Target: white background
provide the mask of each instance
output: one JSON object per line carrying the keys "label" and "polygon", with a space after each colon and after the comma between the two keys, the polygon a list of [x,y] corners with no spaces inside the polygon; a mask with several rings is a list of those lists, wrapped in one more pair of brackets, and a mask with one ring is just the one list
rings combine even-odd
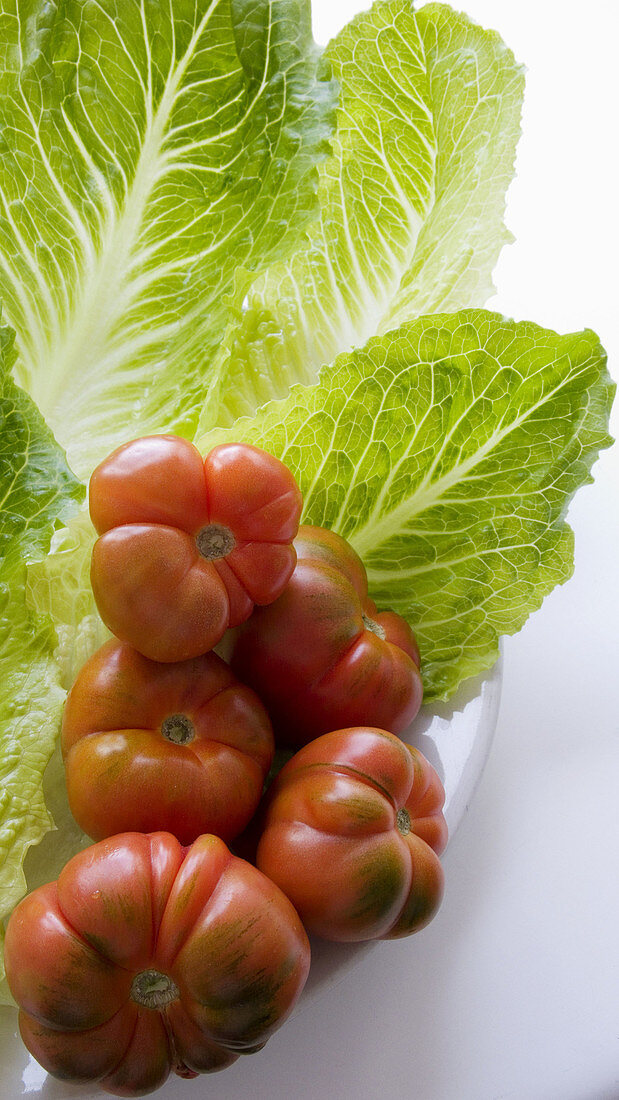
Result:
{"label": "white background", "polygon": [[[473,802],[445,857],[446,893],[441,911],[427,930],[407,940],[379,945],[336,985],[302,1008],[260,1053],[211,1078],[178,1083],[178,1095],[190,1100],[289,1100],[619,1100],[619,506],[619,448],[605,452],[594,469],[595,483],[580,491],[568,514],[577,536],[574,579],[553,593],[518,636],[505,642],[503,699],[491,756]],[[529,71],[516,181],[510,190],[507,220],[518,241],[503,252],[496,276],[498,294],[488,305],[518,319],[530,319],[564,332],[594,327],[610,353],[611,373],[619,378],[619,235],[618,230],[619,0],[462,0],[461,6],[482,25],[497,28]],[[364,5],[353,0],[314,0],[315,35],[322,44]],[[59,1097],[63,1088],[54,1082],[48,1095]]]}
{"label": "white background", "polygon": [[[186,1092],[187,1098],[275,1100],[332,1100],[619,1100],[619,446],[614,446],[594,466],[594,484],[579,491],[568,515],[577,536],[574,578],[551,595],[518,636],[505,642],[503,699],[493,749],[477,794],[445,857],[446,893],[441,911],[427,930],[408,940],[378,946],[335,986],[286,1024],[261,1053]],[[495,276],[499,293],[488,305],[518,319],[531,319],[564,332],[592,326],[608,349],[612,376],[619,379],[619,156],[619,1],[615,0],[463,0],[458,6],[483,25],[496,28],[528,69],[523,131],[506,218],[517,242],[505,249]],[[364,5],[354,0],[314,0],[315,37],[323,43]],[[615,411],[612,434],[619,435],[619,416]]]}

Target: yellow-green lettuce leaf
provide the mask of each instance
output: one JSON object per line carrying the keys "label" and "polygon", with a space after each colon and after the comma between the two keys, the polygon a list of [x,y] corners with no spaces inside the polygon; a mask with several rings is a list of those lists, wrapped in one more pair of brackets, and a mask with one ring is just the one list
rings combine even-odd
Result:
{"label": "yellow-green lettuce leaf", "polygon": [[[498,35],[443,4],[429,4],[417,11],[409,0],[385,0],[359,15],[330,42],[325,53],[341,91],[332,155],[319,165],[320,219],[309,227],[306,243],[259,275],[247,296],[244,310],[231,332],[226,384],[221,400],[220,423],[227,424],[273,398],[283,397],[294,382],[314,383],[320,366],[333,360],[336,355],[421,314],[483,305],[493,292],[492,273],[502,246],[511,238],[504,224],[505,196],[513,174],[524,84],[523,69]],[[210,410],[201,423],[208,429]]]}
{"label": "yellow-green lettuce leaf", "polygon": [[350,541],[367,566],[371,594],[380,609],[392,608],[407,618],[420,642],[426,701],[449,698],[463,680],[490,667],[498,657],[499,636],[516,632],[554,586],[569,578],[573,565],[573,536],[565,518],[568,503],[578,487],[590,480],[590,469],[600,449],[609,445],[608,420],[614,388],[606,369],[606,357],[596,335],[589,331],[561,336],[529,322],[515,322],[489,312],[474,310],[419,318],[369,342],[324,368],[316,386],[295,386],[288,398],[265,405],[253,418],[240,418],[232,429],[213,432],[199,440],[204,449],[227,437],[249,441],[277,455],[295,474],[304,495],[304,522],[331,527]]}
{"label": "yellow-green lettuce leaf", "polygon": [[50,619],[33,612],[26,604],[27,561],[40,559],[48,549],[53,530],[69,519],[83,496],[83,486],[68,469],[65,458],[31,399],[11,381],[10,366],[13,358],[12,333],[6,328],[0,329],[0,925],[27,888],[22,865],[27,852],[53,825],[42,791],[43,774],[56,744],[64,693],[54,653],[56,638]]}
{"label": "yellow-green lettuce leaf", "polygon": [[309,0],[56,0],[5,0],[0,6],[0,298],[16,335],[16,380],[31,394],[68,457],[71,468],[82,478],[117,444],[147,432],[173,430],[190,435],[204,406],[210,404],[218,367],[217,353],[232,303],[240,304],[248,276],[291,249],[317,210],[316,164],[327,153],[336,91],[311,36]]}

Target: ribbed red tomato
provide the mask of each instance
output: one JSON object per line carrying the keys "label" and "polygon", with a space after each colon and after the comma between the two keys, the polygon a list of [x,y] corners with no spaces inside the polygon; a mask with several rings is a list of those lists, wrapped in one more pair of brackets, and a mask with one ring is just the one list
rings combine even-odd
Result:
{"label": "ribbed red tomato", "polygon": [[403,618],[391,611],[379,612],[368,594],[367,574],[359,557],[345,540],[327,529],[302,525],[294,542],[298,560],[293,575],[280,597],[268,607],[258,609],[238,631],[230,660],[237,675],[257,691],[269,711],[278,743],[301,745],[330,730],[363,723],[401,733],[418,713],[423,694],[419,652],[413,632]]}
{"label": "ribbed red tomato", "polygon": [[170,435],[145,437],[121,446],[99,465],[91,477],[89,494],[91,518],[100,537],[93,548],[91,575],[93,591],[101,617],[112,633],[155,661],[180,661],[213,649],[228,627],[244,622],[256,604],[268,604],[280,594],[294,569],[295,552],[291,544],[297,532],[303,498],[291,473],[276,457],[249,445],[233,443],[215,447],[204,459],[191,443]]}
{"label": "ribbed red tomato", "polygon": [[402,937],[420,929],[435,915],[443,893],[443,872],[438,857],[445,847],[448,832],[443,814],[444,792],[436,772],[420,752],[384,730],[360,727],[330,732],[304,747],[285,765],[269,791],[257,853],[257,866],[287,894],[308,930],[330,940],[349,941]]}
{"label": "ribbed red tomato", "polygon": [[163,664],[151,661],[123,642],[110,640],[83,666],[67,698],[62,725],[62,742],[69,806],[80,827],[95,840],[124,831],[170,831],[185,845],[206,831],[231,840],[246,826],[257,807],[274,752],[272,727],[263,705],[253,691],[239,682],[226,664],[212,652],[185,662]]}
{"label": "ribbed red tomato", "polygon": [[19,1025],[23,1041],[39,1063],[53,1075],[69,1081],[96,1081],[107,1091],[120,1096],[142,1095],[161,1086],[171,1070],[184,1078],[226,1067],[239,1055],[258,1050],[292,1010],[307,978],[310,953],[306,934],[290,902],[272,882],[251,865],[233,856],[219,838],[204,835],[186,850],[169,834],[131,833],[104,840],[73,857],[55,881],[32,892],[15,909],[6,928],[5,961],[9,987],[20,1008]]}

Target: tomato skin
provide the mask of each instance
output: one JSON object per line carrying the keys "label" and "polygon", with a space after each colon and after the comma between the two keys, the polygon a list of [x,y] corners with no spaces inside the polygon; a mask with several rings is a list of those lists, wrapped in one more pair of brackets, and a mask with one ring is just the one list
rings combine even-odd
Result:
{"label": "tomato skin", "polygon": [[212,652],[185,662],[160,664],[145,658],[131,647],[114,639],[105,644],[82,668],[68,696],[64,711],[61,736],[69,805],[78,825],[95,840],[125,831],[168,831],[186,845],[207,831],[229,841],[247,825],[257,807],[274,752],[273,731],[265,709],[253,691],[239,682],[224,662]]}
{"label": "tomato skin", "polygon": [[284,766],[269,791],[256,858],[257,866],[287,893],[308,930],[328,940],[353,941],[401,937],[419,930],[434,916],[443,895],[443,871],[438,857],[447,843],[447,829],[442,810],[445,794],[436,772],[420,752],[386,731],[365,726],[329,732],[304,747]]}
{"label": "tomato skin", "polygon": [[297,530],[303,500],[292,474],[276,457],[249,445],[232,443],[216,447],[203,459],[194,445],[176,436],[150,436],[127,443],[108,456],[92,474],[89,490],[90,515],[99,537],[93,549],[90,580],[101,617],[112,633],[150,658],[161,662],[186,660],[212,649],[227,629],[247,620],[255,604],[267,604],[278,597],[291,575],[297,558],[292,543]]}
{"label": "tomato skin", "polygon": [[[156,523],[184,529],[186,524],[194,528],[208,521],[207,503],[204,491],[203,460],[197,448],[178,437],[162,435],[141,438],[119,447],[97,466],[91,477],[89,485],[89,501],[90,515],[98,535],[124,524]],[[170,493],[171,483],[175,491]]]}
{"label": "tomato skin", "polygon": [[366,570],[355,551],[339,536],[323,528],[302,526],[294,543],[298,560],[292,577],[280,597],[267,607],[257,609],[235,635],[230,663],[238,676],[256,690],[267,707],[275,730],[277,743],[299,746],[330,730],[365,723],[397,733],[402,732],[414,718],[421,705],[423,690],[419,667],[419,652],[413,632],[403,618],[390,611],[379,613],[368,595]]}
{"label": "tomato skin", "polygon": [[[309,942],[297,914],[280,890],[253,866],[232,856],[220,838],[205,835],[185,850],[172,835],[126,833],[95,844],[71,859],[55,882],[31,892],[14,910],[7,927],[5,951],[7,980],[20,1009],[20,1028],[25,1044],[49,1073],[70,1081],[97,1081],[107,1091],[120,1096],[142,1096],[163,1084],[171,1070],[184,1077],[221,1069],[263,1044],[291,1011],[305,983],[309,967]],[[140,1004],[141,988],[151,992],[153,971],[164,992],[160,1005]]]}

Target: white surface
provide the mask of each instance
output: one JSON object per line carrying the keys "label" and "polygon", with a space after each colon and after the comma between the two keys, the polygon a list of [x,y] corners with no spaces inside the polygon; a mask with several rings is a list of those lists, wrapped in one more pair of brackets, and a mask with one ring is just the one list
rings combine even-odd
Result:
{"label": "white surface", "polygon": [[[481,784],[445,859],[447,886],[442,910],[428,928],[411,939],[379,945],[333,987],[305,1005],[261,1051],[217,1076],[181,1083],[186,1100],[333,1100],[619,1100],[619,580],[619,451],[616,445],[594,468],[595,484],[580,491],[568,516],[577,536],[574,579],[553,593],[520,634],[505,643],[503,696],[495,741]],[[588,325],[596,329],[611,354],[611,373],[618,378],[619,323],[617,206],[619,196],[617,159],[619,4],[613,0],[463,0],[459,6],[484,25],[496,27],[529,70],[517,179],[510,193],[508,222],[518,242],[505,250],[497,272],[498,295],[490,306],[568,332]],[[322,42],[364,4],[340,0],[314,0],[316,35]],[[77,1096],[75,1089],[54,1084],[42,1094],[56,1100]]]}

